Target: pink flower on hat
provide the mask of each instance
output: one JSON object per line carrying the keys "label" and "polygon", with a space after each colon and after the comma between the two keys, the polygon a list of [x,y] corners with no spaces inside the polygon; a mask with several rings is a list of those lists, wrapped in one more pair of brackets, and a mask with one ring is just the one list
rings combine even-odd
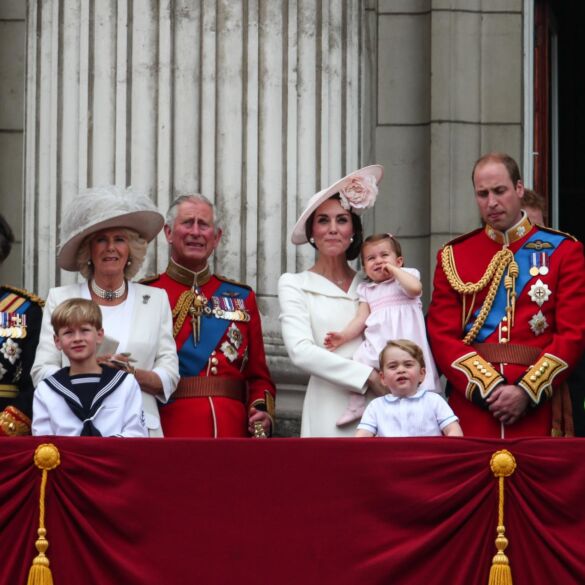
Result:
{"label": "pink flower on hat", "polygon": [[342,207],[349,211],[351,207],[353,212],[359,215],[368,208],[373,207],[378,193],[378,189],[376,179],[374,175],[355,175],[350,178],[344,187],[340,188],[339,194]]}

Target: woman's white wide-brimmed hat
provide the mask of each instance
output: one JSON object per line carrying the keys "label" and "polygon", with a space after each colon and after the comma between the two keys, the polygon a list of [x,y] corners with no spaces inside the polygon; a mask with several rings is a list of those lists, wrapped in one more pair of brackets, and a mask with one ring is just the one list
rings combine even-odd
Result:
{"label": "woman's white wide-brimmed hat", "polygon": [[292,243],[296,245],[307,243],[305,224],[314,211],[325,201],[335,194],[340,194],[341,206],[358,215],[374,205],[378,191],[377,186],[383,177],[384,171],[381,165],[376,164],[364,167],[349,174],[311,197],[305,209],[294,226],[291,236]]}
{"label": "woman's white wide-brimmed hat", "polygon": [[148,242],[155,238],[164,225],[164,217],[158,210],[150,198],[143,194],[134,191],[131,187],[125,188],[117,186],[110,185],[88,189],[81,193],[72,200],[65,209],[60,230],[60,247],[57,258],[60,268],[70,271],[78,271],[77,254],[80,245],[86,237],[101,230],[115,228],[127,228],[135,231]]}

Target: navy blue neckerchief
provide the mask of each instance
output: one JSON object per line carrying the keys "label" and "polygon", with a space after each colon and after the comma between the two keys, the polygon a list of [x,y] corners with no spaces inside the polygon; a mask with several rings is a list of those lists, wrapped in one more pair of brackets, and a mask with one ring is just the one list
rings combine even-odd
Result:
{"label": "navy blue neckerchief", "polygon": [[97,381],[95,394],[91,399],[89,406],[84,406],[86,402],[86,397],[82,400],[79,395],[79,390],[71,380],[68,367],[62,369],[44,380],[49,387],[63,398],[75,415],[84,423],[80,436],[102,436],[100,432],[94,425],[92,420],[105,399],[119,387],[128,373],[102,365],[102,375],[88,374],[83,377]]}
{"label": "navy blue neckerchief", "polygon": [[[181,377],[197,376],[206,365],[211,354],[216,348],[219,342],[232,322],[231,320],[218,318],[213,315],[202,315],[200,329],[200,341],[195,345],[192,331],[182,346],[178,351]],[[216,297],[228,293],[230,297],[235,295],[244,301],[249,295],[249,289],[227,282],[223,282],[211,295]]]}
{"label": "navy blue neckerchief", "polygon": [[[539,249],[539,252],[545,252],[549,258],[554,252],[558,246],[567,237],[561,234],[546,231],[536,230],[535,232],[514,255],[519,268],[519,274],[516,280],[515,286],[517,297],[518,298],[527,284],[533,277],[529,272],[531,265],[531,259],[535,248],[526,247],[528,244],[539,240],[551,244],[550,248]],[[502,277],[490,312],[478,334],[475,341],[482,342],[490,336],[496,329],[505,315],[506,314],[507,292],[504,285],[504,277]],[[465,332],[469,331],[478,315],[481,308],[479,308],[473,313],[474,319],[467,324],[465,328]]]}

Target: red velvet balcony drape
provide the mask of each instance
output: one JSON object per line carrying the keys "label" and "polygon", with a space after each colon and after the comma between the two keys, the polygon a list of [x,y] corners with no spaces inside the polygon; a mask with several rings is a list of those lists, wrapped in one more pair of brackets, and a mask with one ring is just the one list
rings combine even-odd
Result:
{"label": "red velvet balcony drape", "polygon": [[[585,583],[585,444],[582,440],[526,439],[512,441],[434,438],[402,439],[283,439],[271,440],[87,439],[51,438],[61,453],[61,465],[49,473],[46,500],[46,524],[50,546],[48,552],[55,585],[88,584],[145,585],[215,584],[294,585],[328,584],[487,585],[497,525],[497,482],[488,466],[493,452],[505,448],[513,453],[519,467],[506,482],[505,526],[514,585],[553,583],[568,585]],[[35,550],[41,472],[33,464],[34,448],[46,438],[1,439],[0,444],[0,585],[24,585]]]}

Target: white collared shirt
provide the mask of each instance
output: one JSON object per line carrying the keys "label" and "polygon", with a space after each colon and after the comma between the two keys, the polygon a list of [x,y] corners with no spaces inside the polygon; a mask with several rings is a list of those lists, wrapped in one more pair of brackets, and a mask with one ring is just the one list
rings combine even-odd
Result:
{"label": "white collared shirt", "polygon": [[438,394],[419,389],[415,395],[402,398],[388,394],[373,400],[367,407],[357,428],[374,433],[375,436],[384,437],[440,436],[447,425],[458,421],[458,418],[445,400]]}

